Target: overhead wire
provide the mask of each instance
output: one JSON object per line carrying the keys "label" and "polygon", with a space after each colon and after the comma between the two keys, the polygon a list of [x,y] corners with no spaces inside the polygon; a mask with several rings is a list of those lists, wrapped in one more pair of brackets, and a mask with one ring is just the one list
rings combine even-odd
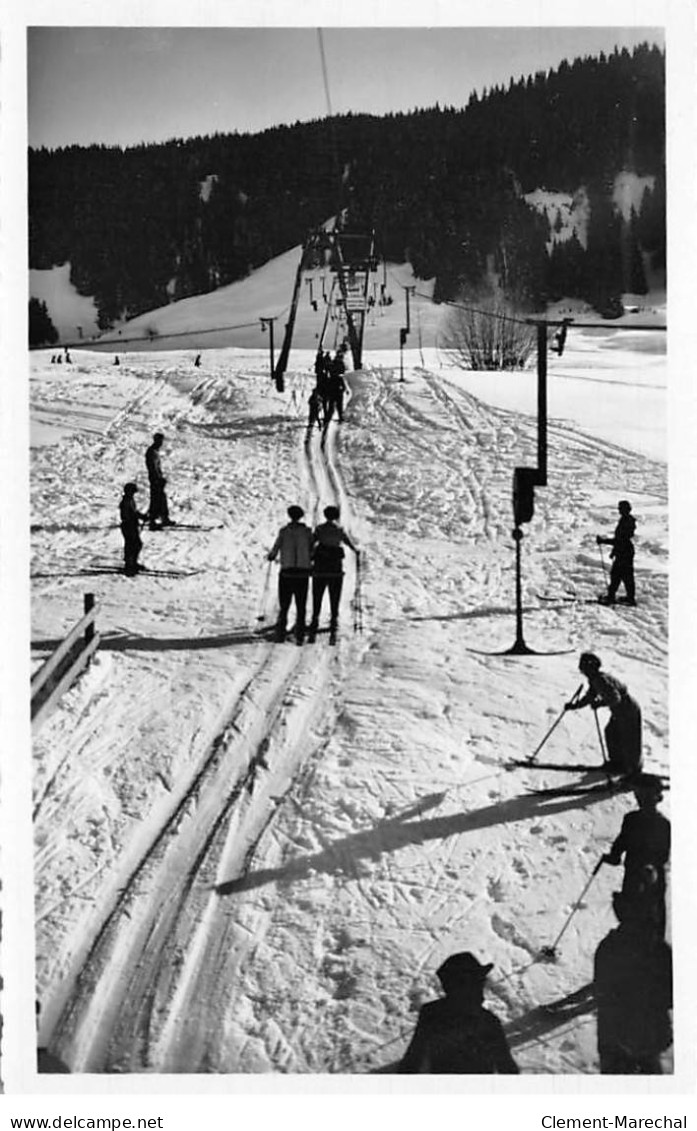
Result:
{"label": "overhead wire", "polygon": [[[479,308],[452,300],[442,300],[441,305],[453,307],[468,312],[499,320],[527,326],[541,324],[553,326],[562,326],[565,322],[574,328],[610,329],[636,331],[667,331],[667,325],[624,324],[616,325],[610,320],[601,323],[589,322],[582,322],[560,316],[559,318],[550,318],[531,316],[521,318],[511,314]],[[392,271],[387,271],[395,284],[405,291],[411,286],[400,281]],[[433,302],[433,296],[414,288],[413,292],[416,296]]]}

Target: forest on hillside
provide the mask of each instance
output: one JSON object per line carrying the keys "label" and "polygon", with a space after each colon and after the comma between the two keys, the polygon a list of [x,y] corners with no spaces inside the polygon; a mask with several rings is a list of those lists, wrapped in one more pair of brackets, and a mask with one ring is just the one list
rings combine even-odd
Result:
{"label": "forest on hillside", "polygon": [[[270,129],[258,134],[222,134],[127,148],[100,146],[29,150],[29,267],[44,270],[70,261],[72,282],[80,294],[94,297],[103,330],[124,318],[233,282],[304,239],[312,229],[341,212],[354,230],[375,229],[380,253],[393,262],[410,261],[419,278],[435,277],[437,302],[476,292],[494,271],[510,305],[531,311],[562,295],[585,298],[602,313],[611,314],[621,291],[646,291],[646,267],[665,268],[665,56],[659,48],[646,46],[577,60],[471,97],[464,108],[443,107],[383,116],[351,114]],[[552,242],[550,218],[526,203],[524,195],[540,187],[574,195],[583,185],[591,209],[587,238]],[[616,174],[624,170],[655,178],[637,208],[624,218],[611,202]]]}

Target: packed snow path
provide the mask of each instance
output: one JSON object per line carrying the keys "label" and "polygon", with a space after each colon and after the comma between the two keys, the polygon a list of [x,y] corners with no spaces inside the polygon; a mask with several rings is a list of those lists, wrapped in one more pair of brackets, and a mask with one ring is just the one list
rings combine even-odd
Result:
{"label": "packed snow path", "polygon": [[[603,868],[566,936],[558,964],[539,962],[631,802],[605,793],[542,799],[526,787],[577,782],[580,774],[502,769],[507,759],[529,755],[578,684],[577,653],[591,646],[640,699],[645,717],[645,758],[651,769],[667,770],[667,510],[665,466],[554,421],[549,434],[550,477],[523,542],[526,640],[548,656],[501,657],[514,638],[510,488],[513,467],[535,460],[535,420],[486,405],[432,371],[374,366],[354,376],[346,423],[307,437],[305,420],[310,368],[289,375],[287,394],[274,393],[264,363],[231,351],[205,355],[204,373],[182,355],[135,355],[115,373],[94,353],[59,375],[37,354],[31,399],[46,442],[33,453],[34,653],[37,662],[78,617],[85,589],[97,592],[103,641],[98,660],[41,729],[34,747],[38,976],[44,1038],[74,1072],[364,1072],[387,1066],[402,1053],[420,1003],[435,995],[434,970],[448,953],[464,948],[495,964],[488,1001],[507,1027],[515,1057],[527,1073],[597,1072],[590,981],[594,948],[613,923],[609,897],[622,873]],[[289,502],[301,502],[311,522],[334,500],[363,552],[364,633],[352,634],[353,558],[349,552],[338,647],[274,645],[254,630],[274,620],[275,577],[267,590],[265,556]],[[146,535],[143,559],[153,571],[132,580],[106,571],[121,563],[116,508],[123,481],[142,477],[143,452],[157,428],[168,436],[163,460],[178,528]],[[640,606],[633,610],[562,601],[568,590],[589,598],[604,586],[594,533],[614,526],[616,500],[627,495],[640,521],[637,568]],[[591,712],[567,717],[546,748],[551,762],[597,764],[600,756]]]}

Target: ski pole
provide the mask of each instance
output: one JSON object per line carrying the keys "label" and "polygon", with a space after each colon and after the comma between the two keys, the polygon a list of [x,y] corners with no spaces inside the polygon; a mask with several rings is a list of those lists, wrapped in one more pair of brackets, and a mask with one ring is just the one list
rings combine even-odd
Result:
{"label": "ski pole", "polygon": [[257,622],[263,622],[265,619],[265,607],[271,574],[272,562],[268,561],[260,603],[259,602],[260,613],[257,617]]}
{"label": "ski pole", "polygon": [[603,858],[601,857],[589,877],[580,895],[574,905],[562,928],[554,942],[549,946],[543,947],[540,953],[540,958],[544,960],[555,961],[557,948],[573,917],[580,907],[585,896],[599,870],[603,863]]}
{"label": "ski pole", "polygon": [[[532,764],[542,748],[562,719],[567,709],[566,704],[563,709],[550,728],[538,745],[533,754],[528,757],[527,762]],[[585,685],[581,684],[574,693],[570,701],[572,703],[577,699]]]}
{"label": "ski pole", "polygon": [[353,603],[354,621],[354,633],[362,633],[363,629],[361,577],[360,555],[356,554],[356,580]]}

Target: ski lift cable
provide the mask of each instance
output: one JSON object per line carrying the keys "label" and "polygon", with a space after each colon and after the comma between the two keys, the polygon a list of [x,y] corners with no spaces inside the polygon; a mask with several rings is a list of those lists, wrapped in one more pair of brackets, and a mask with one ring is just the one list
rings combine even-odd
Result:
{"label": "ski lift cable", "polygon": [[[543,324],[550,326],[562,326],[566,323],[574,328],[612,329],[630,331],[667,331],[667,325],[624,324],[614,325],[609,322],[581,322],[574,319],[563,318],[553,319],[532,316],[521,318],[509,314],[478,308],[451,300],[442,300],[441,305],[445,305],[490,318],[528,326]],[[432,296],[415,288],[413,293],[417,296],[432,302]],[[404,284],[390,272],[393,281],[405,291],[409,284]]]}
{"label": "ski lift cable", "polygon": [[[60,348],[87,349],[93,346],[122,346],[128,343],[148,341],[146,342],[162,341],[174,338],[201,336],[207,334],[251,328],[259,324],[260,319],[258,318],[253,321],[239,324],[218,326],[206,328],[194,328],[181,331],[165,332],[152,335],[148,334],[130,337],[81,339],[69,342],[61,343]],[[280,318],[289,311],[287,307],[274,318]],[[31,350],[48,348],[45,346],[31,346]]]}

